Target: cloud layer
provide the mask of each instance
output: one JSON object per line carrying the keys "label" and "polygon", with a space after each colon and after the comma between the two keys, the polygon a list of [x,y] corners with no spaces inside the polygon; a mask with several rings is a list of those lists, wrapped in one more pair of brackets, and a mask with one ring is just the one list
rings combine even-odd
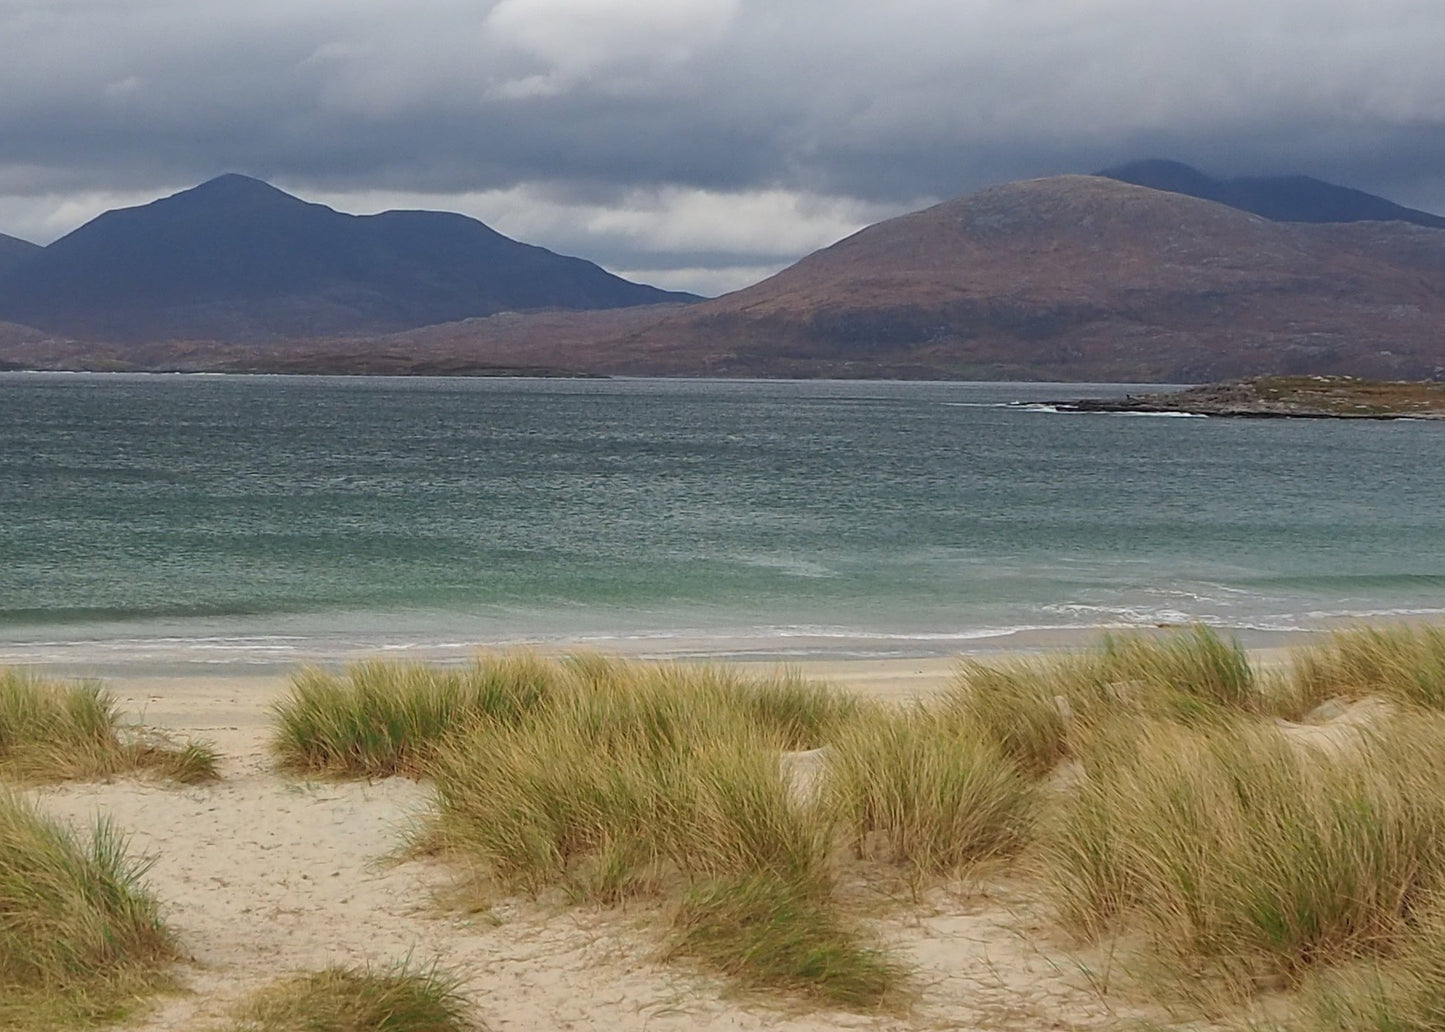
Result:
{"label": "cloud layer", "polygon": [[584,0],[251,0],[0,0],[0,37],[8,41],[0,94],[0,231],[45,242],[108,205],[148,199],[231,169],[261,176],[301,194],[360,212],[388,202],[469,211],[513,235],[683,286],[732,287],[877,218],[1003,179],[1094,169],[1143,155],[1180,158],[1222,175],[1303,171],[1438,211],[1445,209],[1445,8],[1438,0],[1195,0]]}

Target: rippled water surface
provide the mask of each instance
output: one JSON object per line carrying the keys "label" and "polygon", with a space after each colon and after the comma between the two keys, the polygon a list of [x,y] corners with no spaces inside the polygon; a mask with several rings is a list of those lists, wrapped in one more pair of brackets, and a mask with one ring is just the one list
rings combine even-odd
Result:
{"label": "rippled water surface", "polygon": [[1346,614],[1436,614],[1445,609],[1445,424],[1420,422],[1242,421],[1059,414],[1005,403],[1118,392],[1127,388],[995,384],[115,376],[2,374],[0,380],[0,661],[212,655],[227,662],[345,655],[363,649],[433,652],[480,642],[580,640],[666,651],[874,654],[952,652],[1008,630],[1205,620],[1237,628],[1290,629]]}

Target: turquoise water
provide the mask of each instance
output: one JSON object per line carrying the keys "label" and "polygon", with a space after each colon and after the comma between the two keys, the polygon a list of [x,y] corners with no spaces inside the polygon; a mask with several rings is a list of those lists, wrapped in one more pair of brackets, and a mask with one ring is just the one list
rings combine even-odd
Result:
{"label": "turquoise water", "polygon": [[662,653],[913,655],[978,648],[1011,631],[1203,620],[1244,631],[1286,631],[1352,615],[1434,615],[1445,611],[1445,424],[1418,422],[1247,421],[1059,414],[1006,403],[1123,392],[1127,387],[949,383],[525,380],[1,374],[0,395],[0,662],[157,661],[276,662],[386,650],[435,656],[489,642],[576,642]]}

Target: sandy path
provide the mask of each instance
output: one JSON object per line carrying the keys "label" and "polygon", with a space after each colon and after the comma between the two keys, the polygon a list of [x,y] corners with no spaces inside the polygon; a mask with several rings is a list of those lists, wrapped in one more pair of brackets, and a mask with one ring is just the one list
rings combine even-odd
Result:
{"label": "sandy path", "polygon": [[[126,1028],[146,1032],[199,1032],[222,1025],[226,1009],[245,992],[282,974],[339,963],[437,960],[465,975],[480,1018],[494,1030],[795,1030],[1088,1029],[1116,1027],[1125,1019],[1094,994],[1030,897],[1004,885],[902,911],[878,924],[878,934],[918,970],[919,1003],[906,1015],[863,1015],[811,1010],[738,995],[712,979],[653,962],[659,922],[644,908],[622,913],[551,909],[515,902],[474,918],[437,909],[431,899],[446,883],[446,872],[427,862],[380,863],[401,841],[407,822],[425,807],[426,788],[400,779],[368,784],[297,781],[272,772],[264,751],[267,704],[283,686],[280,681],[222,678],[110,682],[128,711],[156,726],[209,738],[226,754],[223,782],[205,788],[167,788],[124,782],[43,789],[33,793],[44,809],[77,823],[105,813],[132,836],[133,849],[155,858],[148,880],[192,960],[181,972],[189,993],[164,1001],[157,1013]],[[896,697],[934,690],[948,681],[952,663],[889,660],[819,671],[838,683]]]}

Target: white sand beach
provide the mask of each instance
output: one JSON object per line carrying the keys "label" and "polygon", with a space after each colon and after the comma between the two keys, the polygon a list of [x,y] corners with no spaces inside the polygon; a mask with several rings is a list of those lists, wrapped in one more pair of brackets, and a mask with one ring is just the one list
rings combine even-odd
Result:
{"label": "white sand beach", "polygon": [[[462,914],[437,904],[450,873],[434,862],[393,860],[409,821],[427,806],[427,787],[401,778],[372,783],[300,780],[274,771],[266,750],[267,706],[287,686],[284,678],[214,676],[202,678],[118,678],[109,681],[127,716],[172,733],[209,739],[224,755],[223,781],[204,787],[163,786],[126,780],[32,790],[43,810],[78,824],[105,814],[130,835],[133,850],[154,860],[147,879],[190,960],[178,971],[185,991],[161,1000],[155,1011],[121,1027],[134,1032],[196,1032],[224,1026],[228,1008],[249,991],[277,977],[339,963],[438,962],[463,974],[479,1020],[492,1030],[592,1029],[625,1032],[668,1030],[979,1029],[1088,1029],[1117,1027],[1134,1013],[1114,995],[1105,1000],[1086,970],[1105,960],[1074,954],[1017,872],[934,893],[923,905],[891,907],[873,921],[874,931],[916,970],[917,1001],[907,1013],[868,1015],[811,1009],[777,997],[742,995],[717,979],[658,961],[658,925],[643,908],[603,911],[512,899],[483,914]],[[806,673],[850,690],[898,698],[936,691],[948,681],[953,664],[945,659],[796,663]]]}

